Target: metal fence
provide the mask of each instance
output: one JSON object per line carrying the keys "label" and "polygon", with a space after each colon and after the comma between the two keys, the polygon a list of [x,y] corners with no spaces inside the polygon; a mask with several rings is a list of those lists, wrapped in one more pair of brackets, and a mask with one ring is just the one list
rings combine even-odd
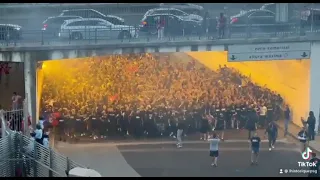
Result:
{"label": "metal fence", "polygon": [[[182,28],[184,26],[180,26],[179,29],[170,30],[165,28],[163,37],[159,38],[158,33],[156,28],[152,28],[150,31],[144,32],[137,26],[131,26],[127,28],[96,28],[83,26],[83,29],[72,30],[68,29],[61,31],[57,29],[51,32],[39,30],[22,30],[19,35],[8,38],[2,36],[0,31],[0,46],[41,46],[54,45],[58,46],[73,45],[107,44],[113,44],[133,42],[150,42],[173,41],[209,40],[219,39],[218,31],[215,29],[211,31],[203,32],[203,28],[194,29]],[[225,30],[222,39],[237,39],[260,38],[272,38],[276,37],[280,38],[289,37],[295,37],[307,35],[319,35],[320,30],[314,28],[311,32],[308,28],[302,29],[299,25],[293,24],[256,24],[248,26],[243,25],[237,26],[231,26]]]}
{"label": "metal fence", "polygon": [[[0,177],[65,177],[67,172],[71,169],[75,167],[85,167],[56,152],[53,149],[44,147],[29,136],[22,134],[27,131],[17,131],[9,128],[11,126],[7,126],[9,116],[4,114],[8,114],[12,116],[16,122],[21,120],[19,116],[23,116],[23,109],[12,111],[11,112],[1,111],[0,116],[2,132],[2,136],[0,140]],[[17,116],[13,115],[17,113]]]}

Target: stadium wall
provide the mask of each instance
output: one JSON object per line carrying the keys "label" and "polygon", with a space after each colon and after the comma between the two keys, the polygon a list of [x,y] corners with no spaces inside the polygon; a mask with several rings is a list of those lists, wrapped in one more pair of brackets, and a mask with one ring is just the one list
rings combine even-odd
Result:
{"label": "stadium wall", "polygon": [[[261,61],[239,62],[227,62],[227,51],[222,52],[188,52],[187,54],[189,55],[211,69],[218,69],[219,65],[223,65],[225,64],[229,67],[233,67],[239,70],[241,73],[251,77],[252,80],[261,86],[265,85],[272,90],[278,92],[285,100],[290,106],[292,110],[292,119],[294,123],[301,126],[301,122],[300,118],[303,117],[307,118],[310,107],[310,67],[311,62],[310,59],[302,60],[269,61]],[[315,86],[319,89],[319,84],[314,82]],[[312,98],[317,97],[319,100],[319,95],[317,96],[311,96]],[[320,79],[319,75],[317,79]],[[316,92],[320,92],[319,90]]]}

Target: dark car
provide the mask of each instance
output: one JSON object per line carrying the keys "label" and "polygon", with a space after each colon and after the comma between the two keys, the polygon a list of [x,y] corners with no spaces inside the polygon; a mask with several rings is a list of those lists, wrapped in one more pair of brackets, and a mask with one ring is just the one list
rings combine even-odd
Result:
{"label": "dark car", "polygon": [[12,24],[0,24],[0,40],[19,40],[21,37],[21,26]]}
{"label": "dark car", "polygon": [[266,32],[285,31],[289,31],[292,26],[288,23],[277,23],[276,20],[276,16],[274,12],[268,10],[262,9],[251,9],[253,10],[246,11],[230,17],[230,32],[247,32],[249,27],[250,28],[250,32]]}
{"label": "dark car", "polygon": [[73,9],[69,10],[63,10],[61,14],[58,16],[79,16],[83,18],[98,18],[103,19],[109,22],[110,22],[115,25],[124,25],[124,19],[120,17],[112,15],[106,15],[96,10],[92,9]]}
{"label": "dark car", "polygon": [[58,36],[58,34],[60,30],[61,26],[66,20],[82,18],[83,17],[77,16],[56,16],[54,17],[48,17],[42,24],[42,29],[46,35]]}
{"label": "dark car", "polygon": [[197,22],[198,21],[186,20],[182,19],[174,15],[168,14],[152,14],[154,15],[144,16],[144,17],[141,22],[140,29],[140,34],[142,33],[153,34],[151,35],[157,34],[157,23],[160,19],[164,19],[165,23],[164,32],[167,35],[182,35],[199,34],[201,30],[201,23]]}

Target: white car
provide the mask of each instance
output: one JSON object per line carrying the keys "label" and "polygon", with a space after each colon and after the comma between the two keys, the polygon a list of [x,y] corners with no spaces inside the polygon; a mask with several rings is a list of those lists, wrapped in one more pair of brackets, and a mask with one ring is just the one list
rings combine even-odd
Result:
{"label": "white car", "polygon": [[115,25],[103,19],[97,18],[84,18],[82,19],[75,19],[67,20],[62,24],[60,29],[59,36],[61,38],[70,38],[75,40],[84,39],[116,39],[114,38],[122,39],[137,38],[138,36],[138,29],[132,26],[124,25]]}
{"label": "white car", "polygon": [[174,8],[154,8],[149,10],[145,13],[144,17],[156,14],[169,14],[174,15],[184,20],[196,21],[201,22],[203,21],[203,18],[201,16],[194,14],[189,14],[181,10]]}
{"label": "white car", "polygon": [[188,3],[160,3],[160,8],[174,8],[182,10],[185,12],[192,14],[196,14],[201,15],[204,10],[204,8],[202,6],[194,4]]}

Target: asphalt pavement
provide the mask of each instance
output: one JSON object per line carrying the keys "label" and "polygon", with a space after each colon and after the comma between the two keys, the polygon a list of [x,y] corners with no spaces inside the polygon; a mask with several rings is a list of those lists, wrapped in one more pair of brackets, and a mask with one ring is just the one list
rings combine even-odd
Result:
{"label": "asphalt pavement", "polygon": [[153,177],[297,177],[304,177],[308,175],[302,172],[298,173],[286,173],[280,174],[280,169],[284,170],[306,170],[306,168],[299,167],[297,163],[303,161],[297,144],[290,142],[283,137],[283,133],[280,129],[278,140],[274,149],[270,152],[268,148],[267,140],[263,137],[264,131],[259,129],[258,134],[262,139],[262,145],[258,165],[254,166],[250,166],[250,159],[251,153],[246,130],[228,130],[225,135],[225,141],[221,142],[219,146],[219,155],[218,167],[212,167],[209,155],[209,142],[199,140],[199,136],[190,136],[184,137],[184,141],[183,148],[177,149],[175,145],[175,139],[160,139],[111,141],[107,143],[83,143],[77,144],[59,143],[56,148],[62,153],[66,155],[73,160],[83,165],[97,170],[104,176],[124,176],[128,177],[132,176]]}
{"label": "asphalt pavement", "polygon": [[118,148],[129,165],[142,177],[297,177],[304,177],[308,175],[301,173],[296,174],[290,173],[284,174],[280,174],[280,169],[292,169],[307,169],[298,167],[298,162],[302,161],[301,155],[298,151],[298,147],[294,144],[281,143],[277,143],[274,150],[270,152],[268,150],[267,143],[262,143],[262,148],[260,152],[259,161],[258,165],[254,166],[250,166],[250,159],[251,153],[249,147],[249,143],[245,142],[240,143],[234,142],[236,143],[220,142],[218,167],[211,167],[211,159],[209,156],[209,143],[197,144],[185,144],[183,148],[177,149],[174,144],[158,145],[144,145],[118,146]]}

